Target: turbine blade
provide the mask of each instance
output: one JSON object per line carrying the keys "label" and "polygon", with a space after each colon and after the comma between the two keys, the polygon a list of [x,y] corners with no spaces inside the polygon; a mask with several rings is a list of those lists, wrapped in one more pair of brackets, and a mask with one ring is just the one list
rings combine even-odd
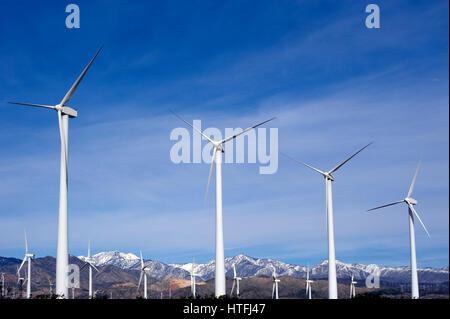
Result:
{"label": "turbine blade", "polygon": [[275,281],[273,284],[272,295],[272,300],[274,298],[275,288]]}
{"label": "turbine blade", "polygon": [[205,205],[206,201],[209,189],[211,179],[212,175],[213,168],[214,166],[215,158],[217,150],[217,147],[214,147],[214,150],[211,162],[211,164],[209,172],[208,180],[205,194],[204,199],[204,203]]}
{"label": "turbine blade", "polygon": [[232,288],[230,294],[230,296],[232,296],[235,286],[235,280],[233,280]]}
{"label": "turbine blade", "polygon": [[294,161],[311,169],[315,171],[324,176],[326,176],[326,173],[322,171],[307,164],[297,160],[282,152],[280,152],[280,154]]}
{"label": "turbine blade", "polygon": [[237,277],[235,265],[233,265],[234,278],[236,278]]}
{"label": "turbine blade", "polygon": [[98,268],[93,264],[91,262],[90,265],[91,266],[98,272],[99,272]]}
{"label": "turbine blade", "polygon": [[137,290],[139,290],[143,275],[143,271],[140,272],[140,277],[139,282],[137,288]]}
{"label": "turbine blade", "polygon": [[144,264],[142,255],[142,251],[140,251],[141,266],[143,268],[144,268]]}
{"label": "turbine blade", "polygon": [[86,261],[80,269],[80,271],[84,269],[89,263],[87,262]]}
{"label": "turbine blade", "polygon": [[225,143],[247,132],[264,124],[277,118],[275,117],[274,117],[270,119],[255,125],[246,129],[239,133],[233,135],[220,141],[220,144]]}
{"label": "turbine blade", "polygon": [[28,246],[27,239],[26,230],[24,230],[25,247],[25,253],[28,254]]}
{"label": "turbine blade", "polygon": [[25,264],[26,260],[26,256],[25,256],[20,266],[17,271],[18,276],[20,277],[20,271],[24,264]]}
{"label": "turbine blade", "polygon": [[413,205],[412,205],[408,203],[408,205],[411,210],[415,215],[419,221],[426,233],[427,233],[428,237],[431,237],[427,229],[421,219],[419,215],[414,208]]}
{"label": "turbine blade", "polygon": [[398,201],[384,205],[380,206],[367,210],[367,211],[371,211],[386,207],[398,204],[404,202],[404,200],[400,200],[402,201]]}
{"label": "turbine blade", "polygon": [[352,155],[343,162],[342,163],[338,165],[330,171],[329,172],[330,174],[336,171],[342,166],[359,153],[372,144],[374,142],[371,142]]}
{"label": "turbine blade", "polygon": [[197,128],[195,127],[191,124],[185,120],[180,116],[173,111],[171,110],[169,111],[172,113],[181,120],[185,123],[191,127],[200,134],[206,139],[213,144],[215,144],[215,142],[208,136],[202,132]]}
{"label": "turbine blade", "polygon": [[7,102],[10,104],[20,105],[25,106],[42,107],[44,108],[55,109],[55,106],[44,105],[36,104],[25,103],[15,102]]}
{"label": "turbine blade", "polygon": [[90,258],[90,239],[88,242],[88,258]]}
{"label": "turbine blade", "polygon": [[84,69],[80,75],[74,83],[70,89],[66,94],[60,103],[61,106],[65,105],[72,97],[78,86],[82,80],[89,68],[96,58],[98,54],[99,54],[103,47],[103,45],[102,45],[95,55]]}
{"label": "turbine blade", "polygon": [[407,197],[410,197],[413,191],[417,175],[418,175],[419,169],[421,164],[421,160],[419,160],[414,176],[411,184],[409,189]]}

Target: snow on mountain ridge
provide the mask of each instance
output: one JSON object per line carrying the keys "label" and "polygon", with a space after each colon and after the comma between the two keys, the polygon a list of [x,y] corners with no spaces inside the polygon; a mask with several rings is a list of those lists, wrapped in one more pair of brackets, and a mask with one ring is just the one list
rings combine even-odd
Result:
{"label": "snow on mountain ridge", "polygon": [[[241,254],[236,256],[225,258],[225,264],[226,276],[232,278],[233,276],[233,264],[235,264],[238,276],[243,278],[250,277],[270,277],[272,274],[272,267],[275,268],[278,276],[289,276],[299,278],[306,278],[307,267],[290,264],[268,258],[255,258]],[[356,280],[363,280],[377,269],[380,271],[381,279],[391,281],[406,282],[410,282],[410,272],[409,267],[383,267],[373,264],[368,265],[343,263],[343,262],[336,260],[337,276],[340,279],[349,279],[353,274]],[[178,264],[166,264],[161,262],[150,260],[143,261],[147,267],[149,276],[162,280],[169,278],[185,279],[189,279],[189,273],[192,267],[192,263]],[[110,264],[125,269],[140,269],[139,258],[135,255],[131,253],[127,254],[119,252],[103,252],[93,256],[93,261],[96,266],[102,266]],[[448,266],[440,269],[424,268],[426,269],[419,269],[419,276],[422,281],[434,282],[435,281],[448,281]],[[215,277],[215,260],[202,264],[196,264],[195,271],[199,276],[199,280],[209,280]],[[314,279],[326,279],[328,272],[328,261],[325,260],[311,268],[311,277]],[[82,260],[86,257],[80,256]]]}

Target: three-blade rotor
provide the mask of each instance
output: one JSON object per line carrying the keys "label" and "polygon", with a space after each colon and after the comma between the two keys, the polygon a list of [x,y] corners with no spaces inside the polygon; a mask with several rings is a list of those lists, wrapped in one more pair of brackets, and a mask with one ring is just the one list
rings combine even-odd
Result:
{"label": "three-blade rotor", "polygon": [[215,141],[205,134],[200,130],[182,118],[182,117],[171,110],[171,112],[178,118],[185,123],[202,136],[212,144],[214,148],[211,163],[206,190],[204,198],[204,203],[207,197],[213,169],[217,151],[226,152],[222,146],[223,144],[236,138],[239,136],[244,134],[266,123],[276,119],[276,116],[270,119],[250,127],[238,133],[223,139],[219,141]]}
{"label": "three-blade rotor", "polygon": [[413,206],[417,204],[417,200],[416,200],[411,197],[419,170],[421,163],[421,161],[419,161],[412,181],[409,190],[405,199],[387,204],[370,209],[367,211],[373,211],[382,208],[395,205],[402,203],[406,203],[408,207],[411,214],[415,215],[424,230],[428,236],[428,237],[432,237],[431,236],[422,220],[417,212]]}

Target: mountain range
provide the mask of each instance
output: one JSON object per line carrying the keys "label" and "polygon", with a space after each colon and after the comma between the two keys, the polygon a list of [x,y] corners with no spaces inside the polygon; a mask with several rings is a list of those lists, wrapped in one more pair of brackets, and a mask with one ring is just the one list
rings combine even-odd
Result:
{"label": "mountain range", "polygon": [[[240,254],[239,255],[225,259],[226,276],[232,279],[233,275],[232,265],[235,265],[238,276],[243,278],[260,277],[270,277],[274,267],[278,276],[288,276],[296,278],[306,278],[307,267],[285,263],[277,260],[265,258],[255,258]],[[336,261],[337,273],[338,279],[347,280],[353,275],[356,280],[364,280],[378,268],[381,280],[396,283],[408,283],[410,280],[410,271],[409,267],[383,267],[375,265],[352,264]],[[165,280],[169,278],[181,279],[185,279],[189,277],[189,272],[192,267],[192,263],[180,264],[167,264],[152,260],[143,260],[147,267],[149,276],[159,280]],[[140,261],[139,257],[131,253],[124,253],[116,251],[110,252],[102,252],[92,256],[92,260],[95,265],[99,267],[110,265],[118,267],[125,270],[140,270]],[[436,283],[449,281],[449,268],[447,266],[440,269],[426,268],[418,270],[419,278],[420,282]],[[214,278],[215,264],[215,260],[202,264],[196,264],[195,268],[200,280],[205,281]],[[326,260],[310,268],[310,276],[314,279],[326,279],[328,275],[328,263]],[[79,259],[84,261],[87,258],[83,256],[78,256]]]}

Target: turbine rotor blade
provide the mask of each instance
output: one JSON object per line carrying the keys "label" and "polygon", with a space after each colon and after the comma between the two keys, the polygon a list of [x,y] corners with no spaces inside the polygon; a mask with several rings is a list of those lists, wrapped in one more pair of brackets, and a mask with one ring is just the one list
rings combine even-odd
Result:
{"label": "turbine rotor blade", "polygon": [[88,258],[90,258],[90,239],[88,242]]}
{"label": "turbine rotor blade", "polygon": [[407,197],[410,197],[413,191],[417,175],[418,175],[419,169],[421,164],[421,160],[420,159],[416,169],[412,182],[409,189]]}
{"label": "turbine rotor blade", "polygon": [[140,272],[140,277],[138,285],[137,290],[139,290],[143,275],[143,271]]}
{"label": "turbine rotor blade", "polygon": [[141,266],[143,268],[144,268],[144,264],[142,255],[142,251],[140,251]]}
{"label": "turbine rotor blade", "polygon": [[7,102],[10,104],[20,105],[25,106],[42,107],[44,108],[55,109],[55,106],[44,105],[36,104],[25,103],[15,102]]}
{"label": "turbine rotor blade", "polygon": [[20,266],[17,271],[18,276],[20,277],[20,271],[24,264],[25,264],[26,260],[27,257],[25,256]]}
{"label": "turbine rotor blade", "polygon": [[351,159],[361,152],[362,151],[373,143],[374,142],[371,142],[352,155],[340,164],[336,166],[336,167],[329,171],[330,174],[336,171]]}
{"label": "turbine rotor blade", "polygon": [[191,127],[200,134],[206,139],[214,145],[217,143],[214,141],[208,136],[202,132],[197,128],[195,127],[191,124],[185,120],[180,116],[176,113],[171,110],[169,111],[172,113],[178,118]]}
{"label": "turbine rotor blade", "polygon": [[226,138],[219,142],[219,144],[222,144],[227,142],[245,133],[266,123],[275,119],[277,118],[275,117],[274,117],[270,119],[255,125],[246,129],[239,133],[233,135],[227,138]]}
{"label": "turbine rotor blade", "polygon": [[402,203],[405,201],[403,200],[399,201],[398,201],[384,205],[380,206],[367,210],[367,211],[371,211],[386,207],[394,205],[401,203]]}
{"label": "turbine rotor blade", "polygon": [[28,254],[28,246],[27,239],[26,230],[24,230],[25,247],[25,253]]}
{"label": "turbine rotor blade", "polygon": [[209,172],[208,180],[205,194],[204,199],[204,203],[205,205],[206,201],[209,189],[211,179],[212,175],[213,168],[214,166],[215,158],[217,150],[217,147],[214,147],[214,150],[211,162],[211,164]]}
{"label": "turbine rotor blade", "polygon": [[297,160],[295,158],[291,157],[288,155],[282,152],[280,152],[280,154],[294,161],[311,169],[315,171],[324,176],[326,176],[326,173],[322,171],[307,164]]}
{"label": "turbine rotor blade", "polygon": [[96,58],[98,54],[99,54],[103,47],[103,45],[102,45],[95,55],[84,69],[80,75],[74,83],[70,89],[66,94],[60,103],[61,106],[64,106],[72,97],[75,91],[85,75],[89,68]]}
{"label": "turbine rotor blade", "polygon": [[237,281],[233,280],[232,289],[231,288],[230,296],[232,296],[235,286],[235,282]]}
{"label": "turbine rotor blade", "polygon": [[431,237],[427,229],[421,219],[419,215],[414,208],[409,202],[408,205],[411,210],[415,215],[419,221],[426,233],[427,233],[428,237]]}

